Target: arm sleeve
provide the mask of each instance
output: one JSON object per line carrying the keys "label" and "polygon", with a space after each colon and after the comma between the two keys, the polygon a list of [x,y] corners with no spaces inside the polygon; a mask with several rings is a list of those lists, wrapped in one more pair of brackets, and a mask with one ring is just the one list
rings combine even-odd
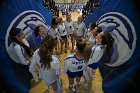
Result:
{"label": "arm sleeve", "polygon": [[58,38],[62,39],[60,34],[60,30],[59,27],[57,28]]}
{"label": "arm sleeve", "polygon": [[92,61],[93,59],[94,63],[95,63],[99,62],[99,61],[101,58],[103,54],[103,50],[98,47],[94,50],[93,48],[94,52],[93,54],[92,52],[91,59]]}
{"label": "arm sleeve", "polygon": [[[29,70],[32,74],[35,81],[38,82],[39,75],[39,71],[36,71],[39,70],[39,68],[37,69],[38,65],[37,67],[37,63],[34,55],[32,61],[32,62],[29,68]],[[38,73],[37,74],[37,72],[38,72]]]}
{"label": "arm sleeve", "polygon": [[56,61],[52,63],[52,68],[55,69],[56,73],[56,75],[60,76],[61,74],[61,69],[60,60],[58,59],[53,60]]}
{"label": "arm sleeve", "polygon": [[23,49],[18,45],[17,44],[14,48],[14,51],[18,58],[20,62],[19,63],[24,65],[28,65],[29,63],[29,61],[25,58],[23,54],[24,50],[25,49]]}
{"label": "arm sleeve", "polygon": [[83,36],[86,37],[87,31],[88,31],[85,24],[83,26]]}

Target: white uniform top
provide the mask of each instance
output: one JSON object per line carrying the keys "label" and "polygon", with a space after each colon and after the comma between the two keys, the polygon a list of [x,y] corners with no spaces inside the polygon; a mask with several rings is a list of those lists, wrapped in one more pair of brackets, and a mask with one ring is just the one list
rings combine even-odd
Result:
{"label": "white uniform top", "polygon": [[69,22],[66,21],[64,22],[66,29],[68,36],[70,34],[74,34],[74,21]]}
{"label": "white uniform top", "polygon": [[77,58],[76,57],[75,55],[71,55],[67,57],[64,62],[64,72],[67,72],[69,70],[71,72],[78,72],[83,70],[85,65],[84,61]]}
{"label": "white uniform top", "polygon": [[[25,65],[29,65],[29,62],[27,58],[28,58],[26,53],[25,52],[24,48],[18,44],[14,42],[13,43],[14,47],[13,48],[13,52],[15,53],[14,60],[15,58],[15,62]],[[29,48],[29,44],[24,38],[23,40],[24,44],[28,46]]]}
{"label": "white uniform top", "polygon": [[89,31],[89,28],[85,34],[85,36],[88,40],[92,35],[92,33],[93,32]]}
{"label": "white uniform top", "polygon": [[34,54],[33,57],[32,62],[29,68],[29,70],[32,74],[36,82],[38,81],[38,73],[35,71],[37,71],[36,67],[40,68],[39,69],[39,73],[42,79],[49,85],[53,83],[57,80],[61,73],[60,61],[58,57],[56,55],[52,55],[53,62],[52,60],[51,64],[51,68],[49,69],[45,68],[44,70],[41,66],[40,59],[39,53],[38,55],[39,49],[37,49]]}
{"label": "white uniform top", "polygon": [[79,24],[76,22],[74,24],[75,34],[76,36],[85,37],[85,32],[87,32],[87,29],[84,23],[85,22],[83,22]]}
{"label": "white uniform top", "polygon": [[87,64],[87,65],[99,62],[104,52],[104,47],[101,45],[95,45],[92,47],[92,51],[91,56]]}
{"label": "white uniform top", "polygon": [[96,37],[95,39],[92,35],[89,39],[89,42],[90,40],[93,44],[94,46],[96,43]]}
{"label": "white uniform top", "polygon": [[67,33],[66,28],[64,23],[59,25],[58,26],[58,32],[60,36],[64,36],[68,34]]}
{"label": "white uniform top", "polygon": [[58,37],[58,33],[56,29],[50,28],[48,32],[48,35],[50,35],[54,38],[57,38]]}

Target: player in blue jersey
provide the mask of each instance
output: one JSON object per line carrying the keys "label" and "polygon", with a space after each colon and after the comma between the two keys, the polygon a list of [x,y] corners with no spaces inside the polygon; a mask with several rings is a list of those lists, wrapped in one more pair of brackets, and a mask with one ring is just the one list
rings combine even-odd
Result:
{"label": "player in blue jersey", "polygon": [[36,50],[38,48],[42,40],[42,39],[46,37],[47,33],[44,28],[43,26],[37,26],[34,31],[35,38],[36,46]]}
{"label": "player in blue jersey", "polygon": [[[69,85],[69,91],[70,93],[74,91],[79,92],[79,88],[81,77],[83,76],[83,72],[85,64],[85,63],[84,61],[88,59],[90,55],[92,46],[90,48],[89,45],[86,41],[86,40],[82,38],[78,40],[76,46],[76,50],[74,55],[70,55],[67,57],[66,57],[65,61],[64,70],[67,75],[68,75]],[[76,80],[76,84],[74,84],[74,80]],[[85,50],[89,50],[90,51],[85,51]],[[86,58],[85,56],[86,54]],[[86,49],[87,48],[89,49]]]}

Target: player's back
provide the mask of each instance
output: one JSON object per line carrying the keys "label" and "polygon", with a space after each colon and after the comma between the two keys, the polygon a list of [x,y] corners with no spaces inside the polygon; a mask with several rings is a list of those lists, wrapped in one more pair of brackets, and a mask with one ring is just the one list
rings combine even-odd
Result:
{"label": "player's back", "polygon": [[84,64],[85,64],[83,60],[82,59],[78,59],[75,55],[72,55],[68,56],[65,60],[65,65],[68,65],[65,67],[69,67],[67,69],[71,72],[78,72],[83,70],[84,68]]}

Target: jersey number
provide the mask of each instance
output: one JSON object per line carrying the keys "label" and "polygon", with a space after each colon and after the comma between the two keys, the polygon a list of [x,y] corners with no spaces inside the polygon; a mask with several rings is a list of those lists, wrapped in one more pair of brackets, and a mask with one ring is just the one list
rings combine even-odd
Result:
{"label": "jersey number", "polygon": [[78,66],[78,69],[77,70],[83,69],[82,68],[82,66]]}

